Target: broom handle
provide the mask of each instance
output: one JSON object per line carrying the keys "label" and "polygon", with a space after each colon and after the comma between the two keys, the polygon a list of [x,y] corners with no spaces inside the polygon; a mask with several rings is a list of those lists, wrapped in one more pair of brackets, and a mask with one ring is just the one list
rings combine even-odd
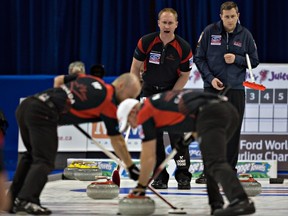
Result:
{"label": "broom handle", "polygon": [[116,162],[125,169],[127,169],[126,165],[122,162],[119,158],[109,151],[99,143],[89,134],[78,125],[75,124],[74,126],[81,132],[89,139],[100,149],[104,152],[103,153],[107,155],[108,157]]}
{"label": "broom handle", "polygon": [[125,140],[126,145],[127,144],[129,137],[131,128],[130,125],[126,131]]}
{"label": "broom handle", "polygon": [[246,52],[246,61],[248,66],[249,74],[250,72],[250,77],[252,82],[255,82],[255,80],[254,76],[252,72],[252,69],[250,59],[248,54]]}
{"label": "broom handle", "polygon": [[[126,131],[125,140],[126,145],[128,142],[129,136],[131,128],[130,125]],[[120,164],[118,164],[116,169],[119,171],[120,167]]]}

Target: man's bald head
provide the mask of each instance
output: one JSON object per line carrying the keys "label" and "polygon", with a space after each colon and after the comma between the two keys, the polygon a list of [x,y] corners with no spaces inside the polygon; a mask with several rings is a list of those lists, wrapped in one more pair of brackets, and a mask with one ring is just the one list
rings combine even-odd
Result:
{"label": "man's bald head", "polygon": [[119,103],[128,98],[135,98],[140,94],[141,90],[141,85],[139,79],[133,74],[129,73],[125,73],[121,75],[111,84],[115,87],[116,93],[116,97]]}

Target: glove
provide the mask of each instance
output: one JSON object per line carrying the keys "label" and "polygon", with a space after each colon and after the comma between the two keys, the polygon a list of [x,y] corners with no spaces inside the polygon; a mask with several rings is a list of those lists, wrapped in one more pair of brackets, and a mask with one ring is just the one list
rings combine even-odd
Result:
{"label": "glove", "polygon": [[183,149],[188,148],[188,146],[189,146],[191,142],[195,141],[194,134],[196,133],[190,132],[186,132],[188,133],[184,133],[183,137],[180,136],[176,142],[175,140],[174,146],[178,152],[183,151]]}
{"label": "glove", "polygon": [[144,197],[146,193],[146,190],[147,186],[144,186],[138,183],[138,184],[135,188],[131,190],[128,196],[132,198],[139,197]]}
{"label": "glove", "polygon": [[190,145],[191,142],[195,141],[195,139],[194,134],[196,133],[189,132],[184,135],[183,145],[186,146]]}
{"label": "glove", "polygon": [[130,178],[136,181],[138,180],[140,172],[139,168],[133,163],[129,168],[128,166],[129,176]]}

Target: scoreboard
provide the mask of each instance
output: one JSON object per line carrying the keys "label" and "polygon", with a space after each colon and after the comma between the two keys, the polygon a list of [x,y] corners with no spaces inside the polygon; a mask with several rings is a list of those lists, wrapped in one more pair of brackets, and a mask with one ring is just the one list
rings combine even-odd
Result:
{"label": "scoreboard", "polygon": [[269,88],[264,91],[260,91],[249,89],[246,90],[246,111],[244,117],[243,125],[242,130],[243,133],[266,133],[275,134],[284,133],[288,133],[288,109],[287,100],[288,102],[287,93],[287,88]]}

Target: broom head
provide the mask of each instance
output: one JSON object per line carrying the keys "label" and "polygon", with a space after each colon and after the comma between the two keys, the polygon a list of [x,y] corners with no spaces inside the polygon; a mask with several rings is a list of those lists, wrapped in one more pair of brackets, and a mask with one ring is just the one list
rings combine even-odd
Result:
{"label": "broom head", "polygon": [[120,186],[120,179],[119,170],[117,169],[115,169],[112,174],[112,182],[114,182],[119,188]]}
{"label": "broom head", "polygon": [[243,86],[247,87],[252,89],[259,90],[263,91],[266,90],[266,87],[261,84],[258,84],[254,82],[245,81],[244,83],[243,81]]}

